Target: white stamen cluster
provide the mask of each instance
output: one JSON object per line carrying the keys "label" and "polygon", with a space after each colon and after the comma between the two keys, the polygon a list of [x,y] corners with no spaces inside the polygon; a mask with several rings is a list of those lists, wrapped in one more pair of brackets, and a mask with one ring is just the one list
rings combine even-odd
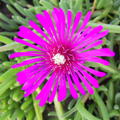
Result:
{"label": "white stamen cluster", "polygon": [[53,56],[52,60],[53,59],[55,64],[60,65],[60,64],[64,64],[66,61],[65,57],[59,53],[58,53],[54,56]]}

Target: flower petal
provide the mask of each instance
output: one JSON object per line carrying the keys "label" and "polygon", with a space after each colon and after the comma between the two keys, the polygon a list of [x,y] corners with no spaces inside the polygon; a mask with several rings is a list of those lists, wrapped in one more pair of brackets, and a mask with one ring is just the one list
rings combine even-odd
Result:
{"label": "flower petal", "polygon": [[61,29],[60,34],[61,32],[61,37],[62,39],[60,40],[64,41],[65,39],[65,27],[66,29],[65,22],[65,16],[64,12],[60,7],[59,12],[60,23]]}
{"label": "flower petal", "polygon": [[[26,97],[33,93],[43,82],[45,79],[50,73],[50,69],[49,69],[45,71],[41,71],[43,72],[41,73],[37,76],[36,75],[37,79],[36,82],[33,86],[32,84],[32,87],[30,87],[27,89],[25,95],[24,93],[24,97]],[[35,77],[34,78],[35,80]]]}
{"label": "flower petal", "polygon": [[76,73],[77,71],[78,73],[78,71],[83,74],[84,78],[85,76],[86,78],[89,82],[91,85],[92,85],[96,88],[100,87],[99,86],[98,82],[95,78],[90,75],[84,70],[81,69],[80,65],[77,65],[75,71],[77,69]]}
{"label": "flower petal", "polygon": [[80,67],[84,68],[86,70],[96,76],[100,77],[104,77],[106,74],[107,73],[101,72],[96,70],[85,66],[81,64],[80,63]]}
{"label": "flower petal", "polygon": [[100,41],[96,41],[91,44],[88,45],[84,48],[80,50],[82,51],[89,50],[90,49],[100,45],[104,43],[103,42],[102,40],[98,40]]}
{"label": "flower petal", "polygon": [[83,70],[80,70],[80,71],[86,78],[90,83],[92,85],[96,88],[100,87],[99,86],[98,81],[93,77]]}
{"label": "flower petal", "polygon": [[55,85],[54,83],[54,87],[52,91],[48,100],[49,102],[53,102],[54,99],[58,88],[58,84],[59,82],[58,81],[60,80],[59,76],[56,80]]}
{"label": "flower petal", "polygon": [[66,35],[66,39],[69,38],[71,25],[72,23],[72,13],[69,9],[67,12],[67,26]]}
{"label": "flower petal", "polygon": [[55,42],[58,38],[57,33],[55,29],[54,24],[48,12],[46,11],[44,11],[45,18],[50,20],[47,21],[51,31],[52,31],[53,34],[55,38]]}
{"label": "flower petal", "polygon": [[105,31],[95,35],[92,37],[92,36],[88,39],[81,40],[84,42],[80,44],[78,48],[79,49],[85,47],[87,45],[91,44],[91,43],[96,41],[97,40],[98,40],[103,37],[107,35],[108,34],[108,30]]}
{"label": "flower petal", "polygon": [[54,73],[53,73],[50,78],[44,86],[38,95],[37,94],[36,100],[40,100],[40,101],[39,105],[42,106],[46,103],[48,97],[52,87],[55,80],[55,76],[56,77]]}
{"label": "flower petal", "polygon": [[35,33],[31,30],[24,26],[21,26],[20,29],[19,33],[18,31],[18,36],[19,36],[26,39],[31,40],[33,42],[34,42],[42,47],[46,48],[45,47],[45,45],[48,45],[48,43]]}
{"label": "flower petal", "polygon": [[[44,71],[46,70],[44,66],[39,66],[37,69],[31,72],[29,72],[31,73],[27,75],[29,76],[25,78],[27,79],[22,88],[22,90],[26,90],[25,91],[33,86],[34,82],[35,84],[39,78]],[[26,74],[27,74],[27,73],[26,72]]]}
{"label": "flower petal", "polygon": [[82,81],[85,86],[90,94],[93,94],[94,93],[94,89],[90,86],[86,79],[78,72],[77,73],[77,74]]}
{"label": "flower petal", "polygon": [[62,39],[61,30],[61,18],[59,14],[60,14],[60,10],[59,12],[57,8],[54,8],[53,14],[55,14],[53,15],[57,17],[57,21],[56,22],[54,18],[54,20],[56,24],[57,32],[59,37],[58,42],[60,38],[60,41],[64,40]]}
{"label": "flower petal", "polygon": [[92,29],[92,27],[90,26],[86,28],[83,33],[79,34],[81,33],[76,33],[75,37],[72,39],[72,43],[74,43],[74,47],[76,48],[76,45],[79,45],[75,43],[79,43],[77,42],[85,37],[83,36],[86,36]]}
{"label": "flower petal", "polygon": [[75,88],[74,88],[73,84],[69,75],[67,75],[67,78],[69,86],[70,92],[73,98],[76,99],[78,98],[78,95]]}
{"label": "flower petal", "polygon": [[[79,38],[77,43],[76,41],[76,47],[78,48],[82,48],[84,45],[85,44],[86,46],[86,42],[89,43],[86,41],[90,41],[90,39],[94,39],[95,35],[96,37],[97,35],[103,28],[101,25],[97,27],[92,30],[85,36],[81,39]],[[88,44],[87,43],[87,45],[88,45]]]}
{"label": "flower petal", "polygon": [[85,27],[87,25],[92,13],[90,12],[92,11],[88,11],[88,12],[85,17],[81,26],[78,31],[80,33]]}
{"label": "flower petal", "polygon": [[46,38],[46,40],[50,41],[49,37],[44,33],[41,29],[34,21],[30,20],[29,23],[29,25],[33,28],[45,38]]}
{"label": "flower petal", "polygon": [[82,15],[82,12],[77,12],[76,17],[75,15],[74,23],[72,29],[71,34],[72,36],[75,31],[79,23],[80,19]]}
{"label": "flower petal", "polygon": [[17,57],[28,56],[40,56],[40,53],[42,52],[33,51],[29,51],[27,52],[17,52],[10,55],[9,58],[12,59]]}
{"label": "flower petal", "polygon": [[[108,56],[111,57],[111,56],[114,56],[116,54],[108,48],[101,48],[101,49],[90,50],[90,51],[83,52],[83,54],[81,52],[82,56],[86,55],[85,56]],[[83,54],[85,54],[83,55]]]}
{"label": "flower petal", "polygon": [[20,63],[19,63],[12,65],[12,68],[16,68],[20,67],[34,63],[43,61],[43,58],[34,58],[32,59],[26,60]]}
{"label": "flower petal", "polygon": [[[36,16],[41,25],[42,25],[47,32],[51,38],[51,39],[55,41],[53,36],[55,35],[51,33],[53,32],[50,30],[50,25],[49,27],[48,20],[44,18],[46,17],[40,14],[37,14]],[[52,42],[51,40],[50,42]]]}
{"label": "flower petal", "polygon": [[29,74],[32,74],[30,73],[38,68],[38,66],[41,66],[37,64],[36,64],[34,65],[33,65],[25,69],[24,70],[17,73],[17,81],[21,84],[25,83],[27,80],[26,78],[28,78]]}
{"label": "flower petal", "polygon": [[61,101],[65,99],[67,94],[66,91],[67,93],[66,87],[66,83],[65,76],[64,76],[62,77],[61,77],[59,86],[58,97],[58,101]]}
{"label": "flower petal", "polygon": [[75,73],[72,73],[71,75],[75,84],[77,87],[79,91],[82,95],[86,95],[84,94],[86,93],[84,89],[80,83],[80,80],[79,82],[77,75],[76,77]]}
{"label": "flower petal", "polygon": [[24,40],[18,38],[14,38],[15,41],[21,44],[23,44],[32,48],[42,51],[45,51],[43,49],[39,47],[28,42]]}
{"label": "flower petal", "polygon": [[101,58],[95,57],[88,58],[90,57],[86,58],[85,57],[86,61],[91,62],[99,63],[107,66],[108,65],[110,65],[110,62]]}

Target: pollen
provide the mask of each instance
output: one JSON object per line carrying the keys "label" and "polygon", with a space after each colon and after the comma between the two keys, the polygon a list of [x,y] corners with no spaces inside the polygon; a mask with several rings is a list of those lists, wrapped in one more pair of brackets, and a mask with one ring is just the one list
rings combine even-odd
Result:
{"label": "pollen", "polygon": [[58,54],[54,55],[52,59],[53,59],[55,64],[60,65],[65,63],[66,61],[65,57],[59,53],[56,53]]}

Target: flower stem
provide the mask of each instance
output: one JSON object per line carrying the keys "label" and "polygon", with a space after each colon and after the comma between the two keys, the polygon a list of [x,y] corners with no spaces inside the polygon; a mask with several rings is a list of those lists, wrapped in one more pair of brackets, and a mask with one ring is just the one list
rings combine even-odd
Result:
{"label": "flower stem", "polygon": [[56,94],[54,101],[55,109],[59,120],[65,120],[67,119],[62,117],[64,113],[64,111],[62,105],[57,99],[57,95]]}
{"label": "flower stem", "polygon": [[94,13],[96,6],[96,2],[98,1],[94,0],[92,10],[92,14]]}
{"label": "flower stem", "polygon": [[42,109],[38,104],[38,100],[37,102],[35,99],[36,94],[34,92],[32,95],[34,108],[35,110],[37,120],[43,120],[43,116],[42,115],[43,109],[42,111],[43,107]]}
{"label": "flower stem", "polygon": [[84,103],[87,101],[90,95],[88,92],[83,98],[81,101]]}

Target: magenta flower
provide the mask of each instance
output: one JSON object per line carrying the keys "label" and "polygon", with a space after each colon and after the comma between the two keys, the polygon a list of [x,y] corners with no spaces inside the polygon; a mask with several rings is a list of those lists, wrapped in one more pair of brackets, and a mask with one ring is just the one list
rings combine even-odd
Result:
{"label": "magenta flower", "polygon": [[[72,97],[75,99],[79,97],[77,90],[78,88],[79,93],[83,95],[86,93],[86,89],[90,94],[94,94],[94,89],[99,87],[98,81],[92,76],[94,75],[98,77],[102,77],[106,75],[106,73],[102,72],[86,66],[85,65],[86,62],[90,62],[99,63],[105,65],[109,65],[109,62],[99,57],[109,56],[108,57],[114,56],[114,52],[113,52],[108,48],[95,49],[95,47],[100,45],[104,42],[100,39],[108,34],[108,30],[102,31],[103,27],[101,25],[97,27],[93,28],[91,26],[87,27],[86,26],[91,16],[91,12],[88,12],[83,21],[80,27],[78,27],[82,14],[81,12],[78,12],[74,19],[71,10],[69,10],[66,15],[62,9],[55,8],[50,15],[46,10],[41,14],[37,14],[36,16],[38,20],[45,30],[43,31],[34,21],[30,20],[29,23],[30,27],[34,29],[38,33],[36,33],[29,28],[22,26],[20,27],[20,31],[18,32],[18,36],[24,39],[17,38],[13,39],[17,42],[25,45],[35,49],[35,51],[21,52],[17,52],[10,55],[10,58],[13,58],[25,56],[35,57],[17,64],[13,65],[12,68],[15,68],[31,64],[28,68],[22,71],[17,74],[17,80],[21,85],[23,84],[22,90],[26,91],[24,97],[26,97],[33,93],[40,85],[44,84],[40,92],[35,99],[40,100],[40,106],[43,106],[47,101],[52,102],[56,94],[58,94],[58,101],[62,101],[66,98],[67,92],[66,85],[68,84]],[[27,42],[25,39],[28,39]]]}

